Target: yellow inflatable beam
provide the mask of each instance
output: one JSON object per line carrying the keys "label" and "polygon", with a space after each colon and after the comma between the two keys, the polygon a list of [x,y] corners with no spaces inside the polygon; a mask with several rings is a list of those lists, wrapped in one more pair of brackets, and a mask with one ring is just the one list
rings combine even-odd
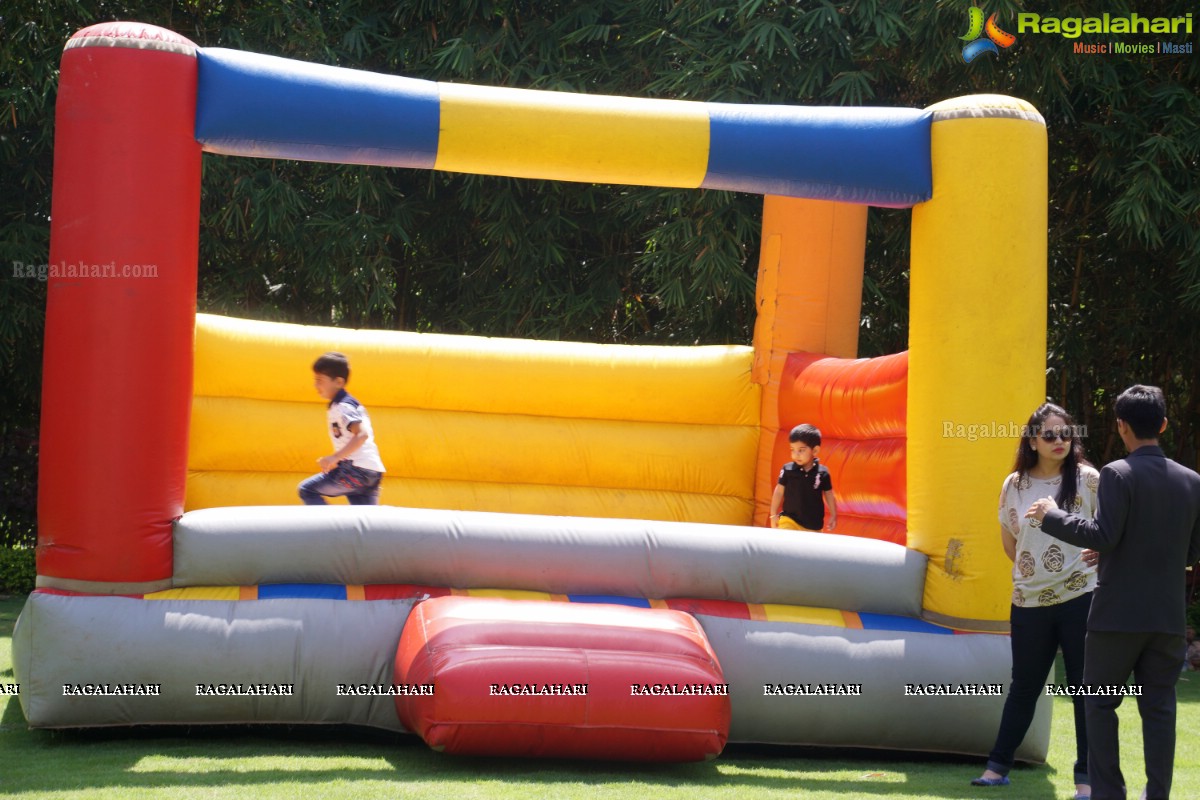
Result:
{"label": "yellow inflatable beam", "polygon": [[913,208],[908,401],[908,545],[929,556],[924,615],[931,621],[975,630],[1006,630],[1011,584],[999,541],[996,510],[1001,481],[1011,467],[1017,441],[1011,434],[1044,398],[1046,316],[1047,147],[1045,121],[1031,105],[1013,98],[985,95],[949,100],[932,106],[933,198]]}
{"label": "yellow inflatable beam", "polygon": [[620,184],[699,188],[709,168],[709,115],[703,103],[451,84],[440,84],[440,140],[434,169],[472,173]]}

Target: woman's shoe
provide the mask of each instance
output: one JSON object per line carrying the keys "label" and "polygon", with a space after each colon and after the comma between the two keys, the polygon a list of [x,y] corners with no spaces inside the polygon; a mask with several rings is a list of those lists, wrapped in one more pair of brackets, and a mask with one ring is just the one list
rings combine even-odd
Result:
{"label": "woman's shoe", "polygon": [[972,780],[970,785],[977,786],[1006,786],[1010,784],[1009,776],[1002,776],[998,778],[988,778],[980,777]]}

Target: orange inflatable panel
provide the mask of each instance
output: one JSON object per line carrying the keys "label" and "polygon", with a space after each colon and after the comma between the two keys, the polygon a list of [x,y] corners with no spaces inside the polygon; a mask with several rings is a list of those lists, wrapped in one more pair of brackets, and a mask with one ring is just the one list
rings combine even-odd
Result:
{"label": "orange inflatable panel", "polygon": [[780,427],[772,447],[772,478],[789,459],[787,438],[792,427],[803,422],[816,425],[823,432],[820,460],[830,469],[839,515],[837,533],[906,544],[907,511],[906,438],[908,353],[866,359],[842,359],[808,353],[789,354],[780,383],[779,402]]}
{"label": "orange inflatable panel", "polygon": [[415,607],[401,634],[395,665],[396,704],[401,723],[436,749],[458,754],[655,761],[696,761],[716,757],[727,740],[731,714],[730,701],[719,663],[701,627],[692,615],[672,610],[456,596],[428,599]]}
{"label": "orange inflatable panel", "polygon": [[810,353],[792,353],[787,358],[780,384],[779,403],[779,418],[793,425],[819,419],[823,435],[836,439],[860,439],[902,437],[906,436],[908,352],[867,359],[841,359]]}

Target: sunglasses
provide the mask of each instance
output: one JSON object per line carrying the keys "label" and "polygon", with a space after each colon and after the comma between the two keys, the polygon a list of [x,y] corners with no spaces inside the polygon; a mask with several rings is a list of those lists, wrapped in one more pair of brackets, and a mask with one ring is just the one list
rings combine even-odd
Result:
{"label": "sunglasses", "polygon": [[1040,438],[1047,443],[1052,443],[1058,440],[1066,442],[1072,441],[1072,436],[1071,432],[1066,430],[1060,431],[1053,431],[1047,430],[1040,433]]}

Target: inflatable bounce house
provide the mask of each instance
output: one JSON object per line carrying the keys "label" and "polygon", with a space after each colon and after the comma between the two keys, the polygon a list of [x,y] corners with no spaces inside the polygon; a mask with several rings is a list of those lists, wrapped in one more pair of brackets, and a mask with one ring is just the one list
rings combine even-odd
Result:
{"label": "inflatable bounce house", "polygon": [[[76,33],[65,46],[58,99],[50,262],[155,266],[156,277],[51,278],[48,291],[40,471],[38,579],[13,636],[23,712],[32,727],[224,723],[347,723],[414,732],[447,752],[693,760],[717,755],[727,741],[986,753],[993,740],[1011,667],[1006,624],[1011,582],[997,536],[997,490],[1012,458],[1015,428],[1043,398],[1047,132],[1038,111],[1015,98],[973,95],[918,109],[759,106],[628,98],[438,83],[198,46],[177,34],[140,23],[104,23]],[[731,190],[765,195],[753,346],[624,346],[338,329],[247,321],[195,313],[202,152],[571,181]],[[329,449],[310,365],[326,349],[350,355],[352,392],[369,407],[387,470],[380,507],[298,505],[295,488]],[[867,206],[912,208],[910,346],[903,354],[857,359]],[[766,526],[769,502],[794,424],[819,425],[840,511],[837,533],[776,531]],[[1045,701],[1018,756],[1036,762],[1047,754],[1050,709]]]}

